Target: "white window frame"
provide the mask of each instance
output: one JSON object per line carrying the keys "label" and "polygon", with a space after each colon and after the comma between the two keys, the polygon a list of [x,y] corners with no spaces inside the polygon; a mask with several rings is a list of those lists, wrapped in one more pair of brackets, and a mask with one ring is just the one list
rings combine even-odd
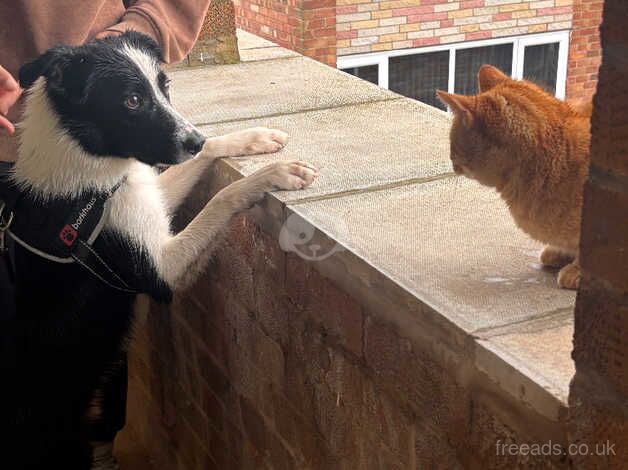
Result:
{"label": "white window frame", "polygon": [[449,51],[449,65],[448,92],[453,93],[454,89],[456,51],[464,49],[505,44],[513,44],[512,78],[521,79],[523,74],[525,47],[529,46],[555,43],[559,43],[559,50],[556,87],[556,96],[560,99],[565,99],[569,40],[569,30],[553,32],[524,35],[448,44],[370,53],[365,54],[342,56],[337,57],[337,69],[345,69],[373,65],[378,65],[378,85],[384,88],[389,89],[389,58],[394,57],[444,51]]}

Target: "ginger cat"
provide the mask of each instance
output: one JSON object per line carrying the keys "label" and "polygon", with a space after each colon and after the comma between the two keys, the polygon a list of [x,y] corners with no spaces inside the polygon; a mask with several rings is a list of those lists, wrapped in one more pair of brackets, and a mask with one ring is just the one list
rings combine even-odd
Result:
{"label": "ginger cat", "polygon": [[544,266],[559,268],[558,285],[563,288],[577,289],[580,278],[578,252],[584,183],[588,175],[591,105],[578,107],[559,100],[533,83],[513,80],[494,67],[486,65],[479,70],[480,93],[475,96],[464,96],[438,91],[438,96],[455,113],[450,135],[451,145],[451,158],[455,172],[476,180],[482,184],[496,189],[505,201],[517,225],[531,237],[547,245],[541,254],[540,261]]}

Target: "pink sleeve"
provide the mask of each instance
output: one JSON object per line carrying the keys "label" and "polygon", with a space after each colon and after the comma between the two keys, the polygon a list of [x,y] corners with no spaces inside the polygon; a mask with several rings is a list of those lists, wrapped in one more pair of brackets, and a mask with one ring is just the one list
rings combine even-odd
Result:
{"label": "pink sleeve", "polygon": [[181,60],[189,53],[197,38],[203,23],[209,4],[209,0],[136,0],[130,2],[130,6],[122,17],[119,23],[107,29],[107,31],[122,32],[129,30],[133,30],[144,33],[152,37],[159,43],[163,50],[164,58],[167,63],[177,62]]}

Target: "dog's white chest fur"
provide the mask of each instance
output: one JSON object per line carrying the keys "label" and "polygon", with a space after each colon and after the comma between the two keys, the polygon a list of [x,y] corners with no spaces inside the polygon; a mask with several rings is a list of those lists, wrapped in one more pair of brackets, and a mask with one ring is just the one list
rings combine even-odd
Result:
{"label": "dog's white chest fur", "polygon": [[155,170],[144,164],[137,162],[132,165],[125,182],[112,197],[109,202],[109,209],[108,219],[105,226],[108,229],[112,229],[128,238],[133,243],[145,249],[152,257],[158,270],[162,262],[159,258],[160,248],[170,235],[170,219],[163,200],[163,195],[159,186]]}

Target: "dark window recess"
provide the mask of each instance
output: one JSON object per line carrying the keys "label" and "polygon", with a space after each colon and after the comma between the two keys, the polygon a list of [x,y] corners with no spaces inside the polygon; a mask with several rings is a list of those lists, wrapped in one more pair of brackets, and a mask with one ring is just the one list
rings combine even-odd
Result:
{"label": "dark window recess", "polygon": [[355,67],[343,69],[341,69],[345,72],[377,85],[378,83],[378,65],[371,65],[367,66]]}
{"label": "dark window recess", "polygon": [[465,49],[461,49],[456,52],[455,89],[455,93],[471,95],[479,92],[477,75],[480,67],[485,64],[489,64],[498,68],[504,73],[510,76],[512,75],[513,43],[506,44]]}
{"label": "dark window recess", "polygon": [[447,108],[436,98],[436,89],[447,90],[448,86],[449,62],[449,51],[437,52],[389,58],[389,89],[400,94],[439,108],[443,110]]}
{"label": "dark window recess", "polygon": [[526,46],[524,53],[524,68],[523,75],[525,79],[530,80],[540,85],[553,94],[557,93],[556,91],[559,50],[559,43]]}

